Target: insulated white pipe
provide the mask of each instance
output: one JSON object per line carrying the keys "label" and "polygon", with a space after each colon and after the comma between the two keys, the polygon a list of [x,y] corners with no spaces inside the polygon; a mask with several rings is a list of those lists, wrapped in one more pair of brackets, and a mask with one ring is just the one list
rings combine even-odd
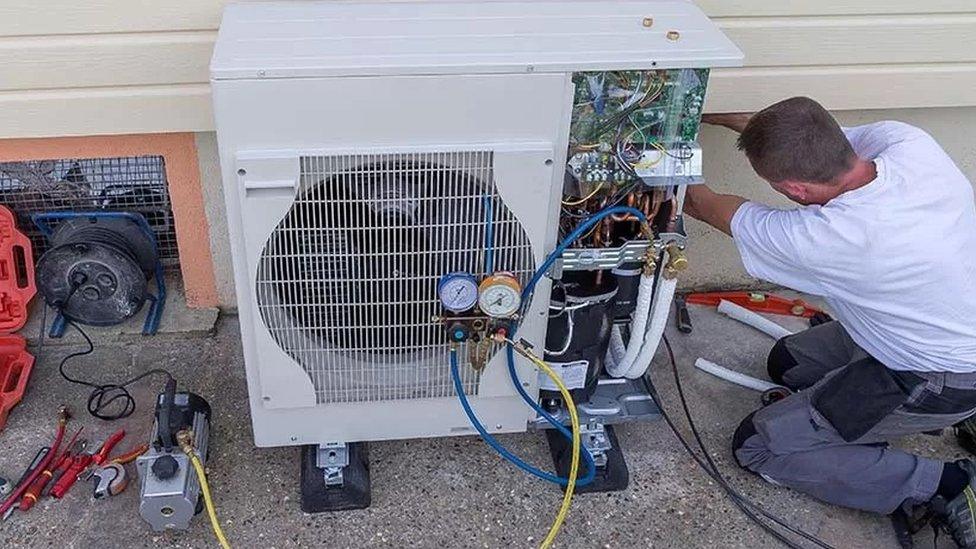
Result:
{"label": "insulated white pipe", "polygon": [[623,376],[629,379],[636,379],[642,377],[647,371],[659,345],[670,316],[670,311],[677,284],[677,278],[667,279],[662,277],[657,289],[652,309],[650,325],[644,335],[640,352]]}
{"label": "insulated white pipe", "polygon": [[764,391],[775,388],[783,388],[782,386],[769,382],[738,372],[734,371],[702,358],[698,358],[695,363],[696,367],[715,376],[735,384],[758,391]]}
{"label": "insulated white pipe", "polygon": [[607,363],[606,367],[608,374],[614,377],[623,377],[631,367],[638,356],[646,336],[648,319],[651,313],[652,305],[652,299],[654,295],[654,276],[642,274],[640,278],[634,319],[632,320],[630,332],[631,338],[628,345],[624,345],[622,335],[619,328],[614,327],[611,334],[610,347],[610,355],[613,361]]}
{"label": "insulated white pipe", "polygon": [[770,320],[734,303],[722,299],[717,307],[717,311],[732,318],[755,328],[763,332],[777,340],[794,333]]}

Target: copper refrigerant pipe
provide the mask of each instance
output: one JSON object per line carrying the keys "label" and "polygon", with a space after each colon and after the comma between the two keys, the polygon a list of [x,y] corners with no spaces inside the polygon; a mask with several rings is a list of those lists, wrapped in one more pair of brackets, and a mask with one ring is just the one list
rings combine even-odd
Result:
{"label": "copper refrigerant pipe", "polygon": [[656,218],[660,210],[663,199],[663,192],[659,189],[654,189],[651,194],[650,201],[650,209],[646,212],[648,222],[653,222],[654,218]]}
{"label": "copper refrigerant pipe", "polygon": [[667,225],[667,232],[674,232],[678,218],[677,205],[677,201],[675,197],[670,200],[670,213]]}
{"label": "copper refrigerant pipe", "polygon": [[[632,214],[614,214],[609,217],[615,221],[619,222],[628,221],[635,216]],[[627,194],[626,201],[626,206],[629,207],[634,208],[637,202],[637,197],[635,193],[632,192]]]}

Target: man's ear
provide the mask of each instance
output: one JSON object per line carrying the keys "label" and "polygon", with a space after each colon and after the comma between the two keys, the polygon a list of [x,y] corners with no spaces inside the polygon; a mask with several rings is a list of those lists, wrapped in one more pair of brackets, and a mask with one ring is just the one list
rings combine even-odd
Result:
{"label": "man's ear", "polygon": [[793,200],[802,204],[804,203],[808,203],[811,198],[808,185],[802,182],[786,180],[778,183],[778,185],[781,189],[781,192]]}

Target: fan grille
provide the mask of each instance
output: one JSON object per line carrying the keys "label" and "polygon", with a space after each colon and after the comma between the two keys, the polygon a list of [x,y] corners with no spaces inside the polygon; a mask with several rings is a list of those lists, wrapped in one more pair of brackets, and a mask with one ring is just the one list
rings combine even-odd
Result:
{"label": "fan grille", "polygon": [[[256,285],[259,313],[275,341],[309,373],[319,403],[357,402],[454,396],[448,365],[448,344],[442,326],[431,318],[441,312],[436,293],[437,282],[444,273],[462,271],[484,276],[487,215],[492,214],[494,268],[508,270],[525,280],[535,268],[527,235],[497,194],[493,177],[493,154],[489,151],[302,157],[300,186],[295,202],[269,238],[258,265]],[[476,395],[480,376],[473,368],[462,367],[464,392]],[[459,356],[466,360],[469,350],[462,348]]]}

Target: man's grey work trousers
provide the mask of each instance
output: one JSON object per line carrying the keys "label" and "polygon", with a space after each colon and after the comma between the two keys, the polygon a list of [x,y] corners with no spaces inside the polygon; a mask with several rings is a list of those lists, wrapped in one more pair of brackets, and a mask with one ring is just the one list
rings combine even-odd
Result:
{"label": "man's grey work trousers", "polygon": [[976,412],[976,374],[909,372],[888,369],[856,344],[838,322],[829,322],[781,339],[770,353],[769,368],[773,380],[799,392],[749,415],[740,425],[733,438],[733,452],[740,465],[773,482],[784,485],[830,503],[880,513],[890,513],[905,501],[924,503],[936,493],[944,462],[914,455],[887,445],[888,440],[907,435],[942,429],[961,421]]}

